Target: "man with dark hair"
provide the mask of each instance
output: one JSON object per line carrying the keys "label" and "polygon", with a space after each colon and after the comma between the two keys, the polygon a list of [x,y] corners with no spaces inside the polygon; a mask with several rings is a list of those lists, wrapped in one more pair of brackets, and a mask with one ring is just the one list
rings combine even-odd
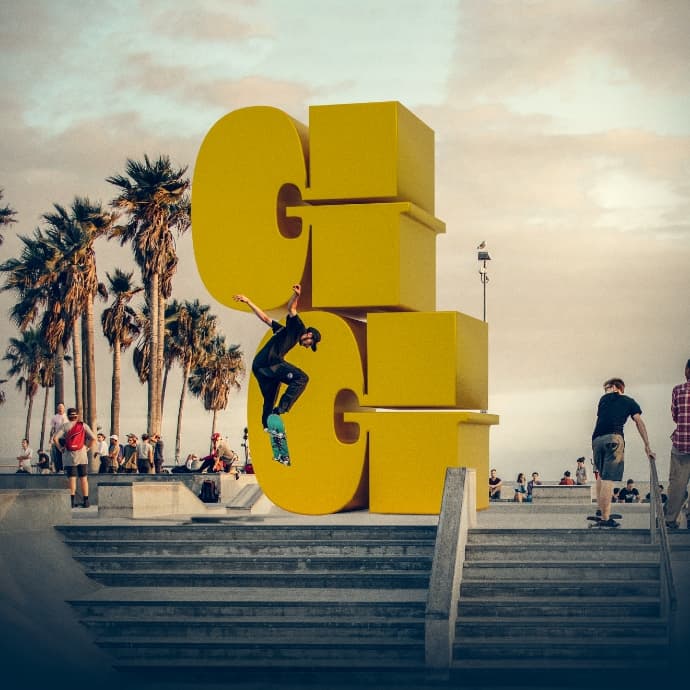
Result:
{"label": "man with dark hair", "polygon": [[[690,358],[685,365],[685,382],[674,387],[672,391],[671,410],[672,418],[676,425],[675,429],[671,437],[672,443],[669,476],[668,500],[665,507],[667,527],[674,528],[678,527],[678,518],[683,505],[687,497],[687,487],[690,480]],[[690,529],[690,506],[686,505],[687,528]]]}
{"label": "man with dark hair", "polygon": [[71,407],[67,411],[67,422],[61,426],[53,437],[53,441],[62,451],[62,456],[65,472],[68,478],[72,508],[76,507],[76,493],[77,475],[79,478],[83,500],[82,507],[89,508],[88,462],[88,449],[92,447],[96,439],[96,435],[87,424],[79,420],[79,411]]}
{"label": "man with dark hair", "polygon": [[[317,351],[317,344],[322,339],[319,331],[313,327],[306,327],[297,313],[297,308],[302,287],[297,284],[292,287],[293,292],[288,302],[288,312],[285,326],[272,319],[245,296],[240,294],[234,295],[233,300],[247,304],[260,320],[270,326],[274,334],[255,357],[252,366],[252,371],[258,382],[264,401],[262,413],[262,424],[266,429],[268,416],[272,414],[280,415],[288,412],[305,389],[308,382],[308,375],[297,367],[285,361],[284,357],[296,344]],[[276,408],[276,401],[281,383],[287,386]]]}
{"label": "man with dark hair", "polygon": [[595,427],[592,437],[593,461],[598,474],[596,482],[596,491],[600,517],[599,526],[616,527],[620,524],[610,517],[613,483],[622,480],[624,469],[624,455],[625,445],[623,429],[628,417],[632,418],[643,441],[646,455],[651,461],[656,457],[650,447],[645,425],[641,417],[642,411],[637,402],[624,394],[625,385],[621,378],[611,378],[603,384],[604,394],[599,400]]}

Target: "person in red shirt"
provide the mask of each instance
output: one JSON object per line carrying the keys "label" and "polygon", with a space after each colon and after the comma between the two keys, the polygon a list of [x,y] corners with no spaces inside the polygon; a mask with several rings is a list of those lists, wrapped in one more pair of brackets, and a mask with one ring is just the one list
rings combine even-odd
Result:
{"label": "person in red shirt", "polygon": [[[668,500],[665,506],[667,528],[678,528],[678,518],[687,496],[687,487],[690,480],[690,358],[685,365],[685,383],[675,386],[672,391],[671,402],[671,414],[676,427],[671,437],[672,443],[669,476]],[[687,526],[690,530],[690,506],[686,506]]]}
{"label": "person in red shirt", "polygon": [[576,482],[572,479],[570,471],[566,470],[564,473],[564,475],[561,479],[559,483],[559,485],[574,485],[575,483]]}

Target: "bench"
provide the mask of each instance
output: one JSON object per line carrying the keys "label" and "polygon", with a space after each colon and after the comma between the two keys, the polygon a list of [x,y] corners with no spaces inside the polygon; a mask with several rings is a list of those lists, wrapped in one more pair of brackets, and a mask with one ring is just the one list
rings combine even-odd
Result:
{"label": "bench", "polygon": [[542,484],[533,486],[532,495],[532,499],[533,503],[546,504],[572,503],[581,504],[587,504],[591,505],[593,497],[593,491],[592,486],[588,484],[582,485],[572,485]]}

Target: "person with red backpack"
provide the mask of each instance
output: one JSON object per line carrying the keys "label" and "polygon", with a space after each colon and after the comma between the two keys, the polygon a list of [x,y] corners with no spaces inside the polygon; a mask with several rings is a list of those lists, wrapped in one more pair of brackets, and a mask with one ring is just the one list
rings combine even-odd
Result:
{"label": "person with red backpack", "polygon": [[80,480],[80,486],[83,499],[82,507],[89,508],[88,463],[88,449],[92,447],[96,439],[96,435],[87,424],[79,420],[79,411],[74,408],[68,408],[67,413],[68,421],[61,426],[53,438],[53,442],[62,452],[62,456],[65,472],[68,477],[72,508],[76,507],[76,493],[77,475]]}

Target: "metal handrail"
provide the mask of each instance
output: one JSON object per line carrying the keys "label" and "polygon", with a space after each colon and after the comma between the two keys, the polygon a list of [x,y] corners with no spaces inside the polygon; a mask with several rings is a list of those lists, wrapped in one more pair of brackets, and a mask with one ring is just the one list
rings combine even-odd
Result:
{"label": "metal handrail", "polygon": [[660,556],[662,599],[662,613],[669,619],[669,631],[673,630],[673,620],[677,606],[677,600],[670,556],[670,548],[656,466],[655,459],[650,457],[650,537],[653,544],[660,543]]}

